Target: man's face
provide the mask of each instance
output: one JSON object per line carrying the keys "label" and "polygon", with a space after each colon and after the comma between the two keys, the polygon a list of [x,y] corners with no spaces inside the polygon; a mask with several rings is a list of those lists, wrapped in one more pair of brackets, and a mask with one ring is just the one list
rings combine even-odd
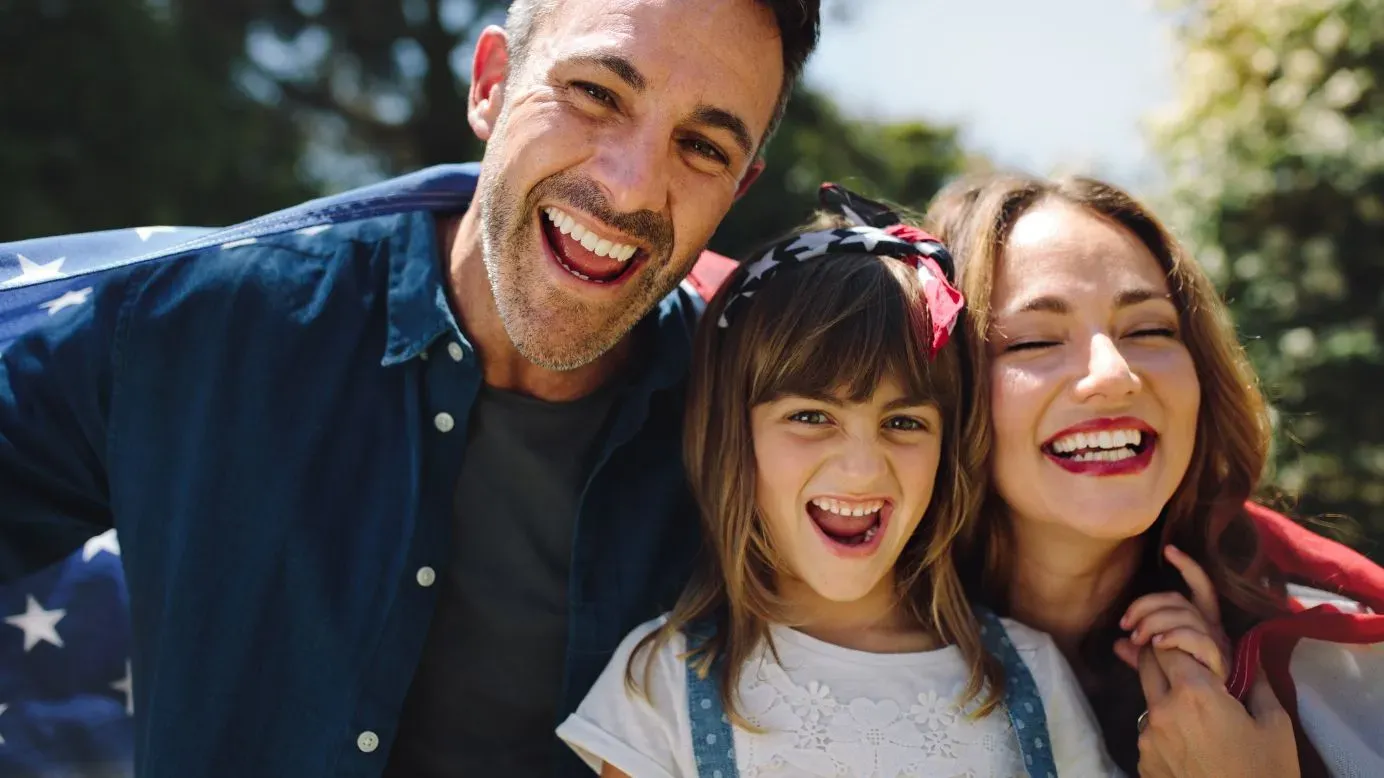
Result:
{"label": "man's face", "polygon": [[772,11],[751,0],[565,0],[541,22],[517,71],[506,74],[489,109],[495,112],[476,196],[481,212],[485,265],[500,316],[511,341],[526,359],[549,370],[570,370],[587,364],[618,343],[634,324],[685,277],[735,198],[770,121],[782,82],[782,48]]}

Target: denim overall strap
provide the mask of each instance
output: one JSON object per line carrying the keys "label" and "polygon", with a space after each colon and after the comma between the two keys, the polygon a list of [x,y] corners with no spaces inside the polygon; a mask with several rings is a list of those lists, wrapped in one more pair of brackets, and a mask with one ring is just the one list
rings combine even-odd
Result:
{"label": "denim overall strap", "polygon": [[[691,729],[692,745],[699,778],[738,778],[731,725],[722,704],[714,665],[703,679],[694,666],[695,660],[690,657],[685,663],[686,671],[688,710]],[[714,634],[715,626],[703,623],[692,626],[686,633],[689,649],[694,649]]]}
{"label": "denim overall strap", "polygon": [[1002,665],[1005,676],[1004,704],[1022,754],[1027,773],[1030,778],[1058,778],[1051,746],[1043,704],[1031,672],[1016,650],[998,616],[988,609],[978,606],[974,610],[979,623],[981,639],[986,651]]}

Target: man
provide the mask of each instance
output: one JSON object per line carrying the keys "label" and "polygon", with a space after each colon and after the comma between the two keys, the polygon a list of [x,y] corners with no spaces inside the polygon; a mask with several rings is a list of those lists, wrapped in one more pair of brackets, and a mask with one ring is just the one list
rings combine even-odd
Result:
{"label": "man", "polygon": [[343,218],[334,204],[311,211],[332,224],[285,232],[294,220],[278,214],[219,235],[220,243],[106,271],[0,356],[0,573],[14,577],[60,558],[92,535],[117,527],[130,591],[138,774],[142,776],[392,776],[580,774],[551,733],[589,686],[624,633],[675,598],[699,539],[679,467],[680,390],[698,298],[680,285],[725,212],[762,167],[759,154],[818,35],[818,2],[794,0],[518,0],[505,27],[485,30],[475,48],[468,120],[487,146],[471,203],[459,214],[434,213],[452,202],[417,193],[352,198],[361,218]]}

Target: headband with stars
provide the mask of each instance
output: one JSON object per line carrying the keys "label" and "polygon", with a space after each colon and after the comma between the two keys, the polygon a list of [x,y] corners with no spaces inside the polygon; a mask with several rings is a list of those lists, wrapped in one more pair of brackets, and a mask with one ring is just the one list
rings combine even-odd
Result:
{"label": "headband with stars", "polygon": [[864,254],[896,258],[914,268],[922,284],[932,328],[929,357],[933,357],[946,344],[964,307],[964,297],[951,284],[954,263],[947,249],[934,236],[904,224],[892,210],[835,184],[826,183],[819,190],[819,200],[824,207],[847,218],[856,226],[803,233],[773,245],[750,261],[738,285],[732,290],[718,322],[720,328],[728,327],[737,310],[745,305],[780,268],[823,257]]}

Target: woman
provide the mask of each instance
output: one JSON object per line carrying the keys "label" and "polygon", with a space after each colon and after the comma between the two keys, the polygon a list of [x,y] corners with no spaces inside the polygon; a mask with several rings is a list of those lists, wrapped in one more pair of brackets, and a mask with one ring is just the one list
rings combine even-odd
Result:
{"label": "woman", "polygon": [[[1104,729],[1110,753],[1126,772],[1148,775],[1286,775],[1326,773],[1321,760],[1260,675],[1252,690],[1245,681],[1255,668],[1232,663],[1231,646],[1242,656],[1257,625],[1280,623],[1301,608],[1287,593],[1288,576],[1269,556],[1249,500],[1267,461],[1272,427],[1256,379],[1212,284],[1153,215],[1119,189],[1087,179],[1052,182],[1014,175],[989,175],[957,182],[940,195],[929,213],[929,228],[950,246],[959,264],[978,370],[975,420],[989,447],[992,485],[982,519],[962,542],[962,569],[973,592],[998,611],[1050,634],[1072,663]],[[1370,741],[1364,738],[1361,756],[1342,770],[1368,762]],[[1226,682],[1245,694],[1248,711],[1226,689]]]}

